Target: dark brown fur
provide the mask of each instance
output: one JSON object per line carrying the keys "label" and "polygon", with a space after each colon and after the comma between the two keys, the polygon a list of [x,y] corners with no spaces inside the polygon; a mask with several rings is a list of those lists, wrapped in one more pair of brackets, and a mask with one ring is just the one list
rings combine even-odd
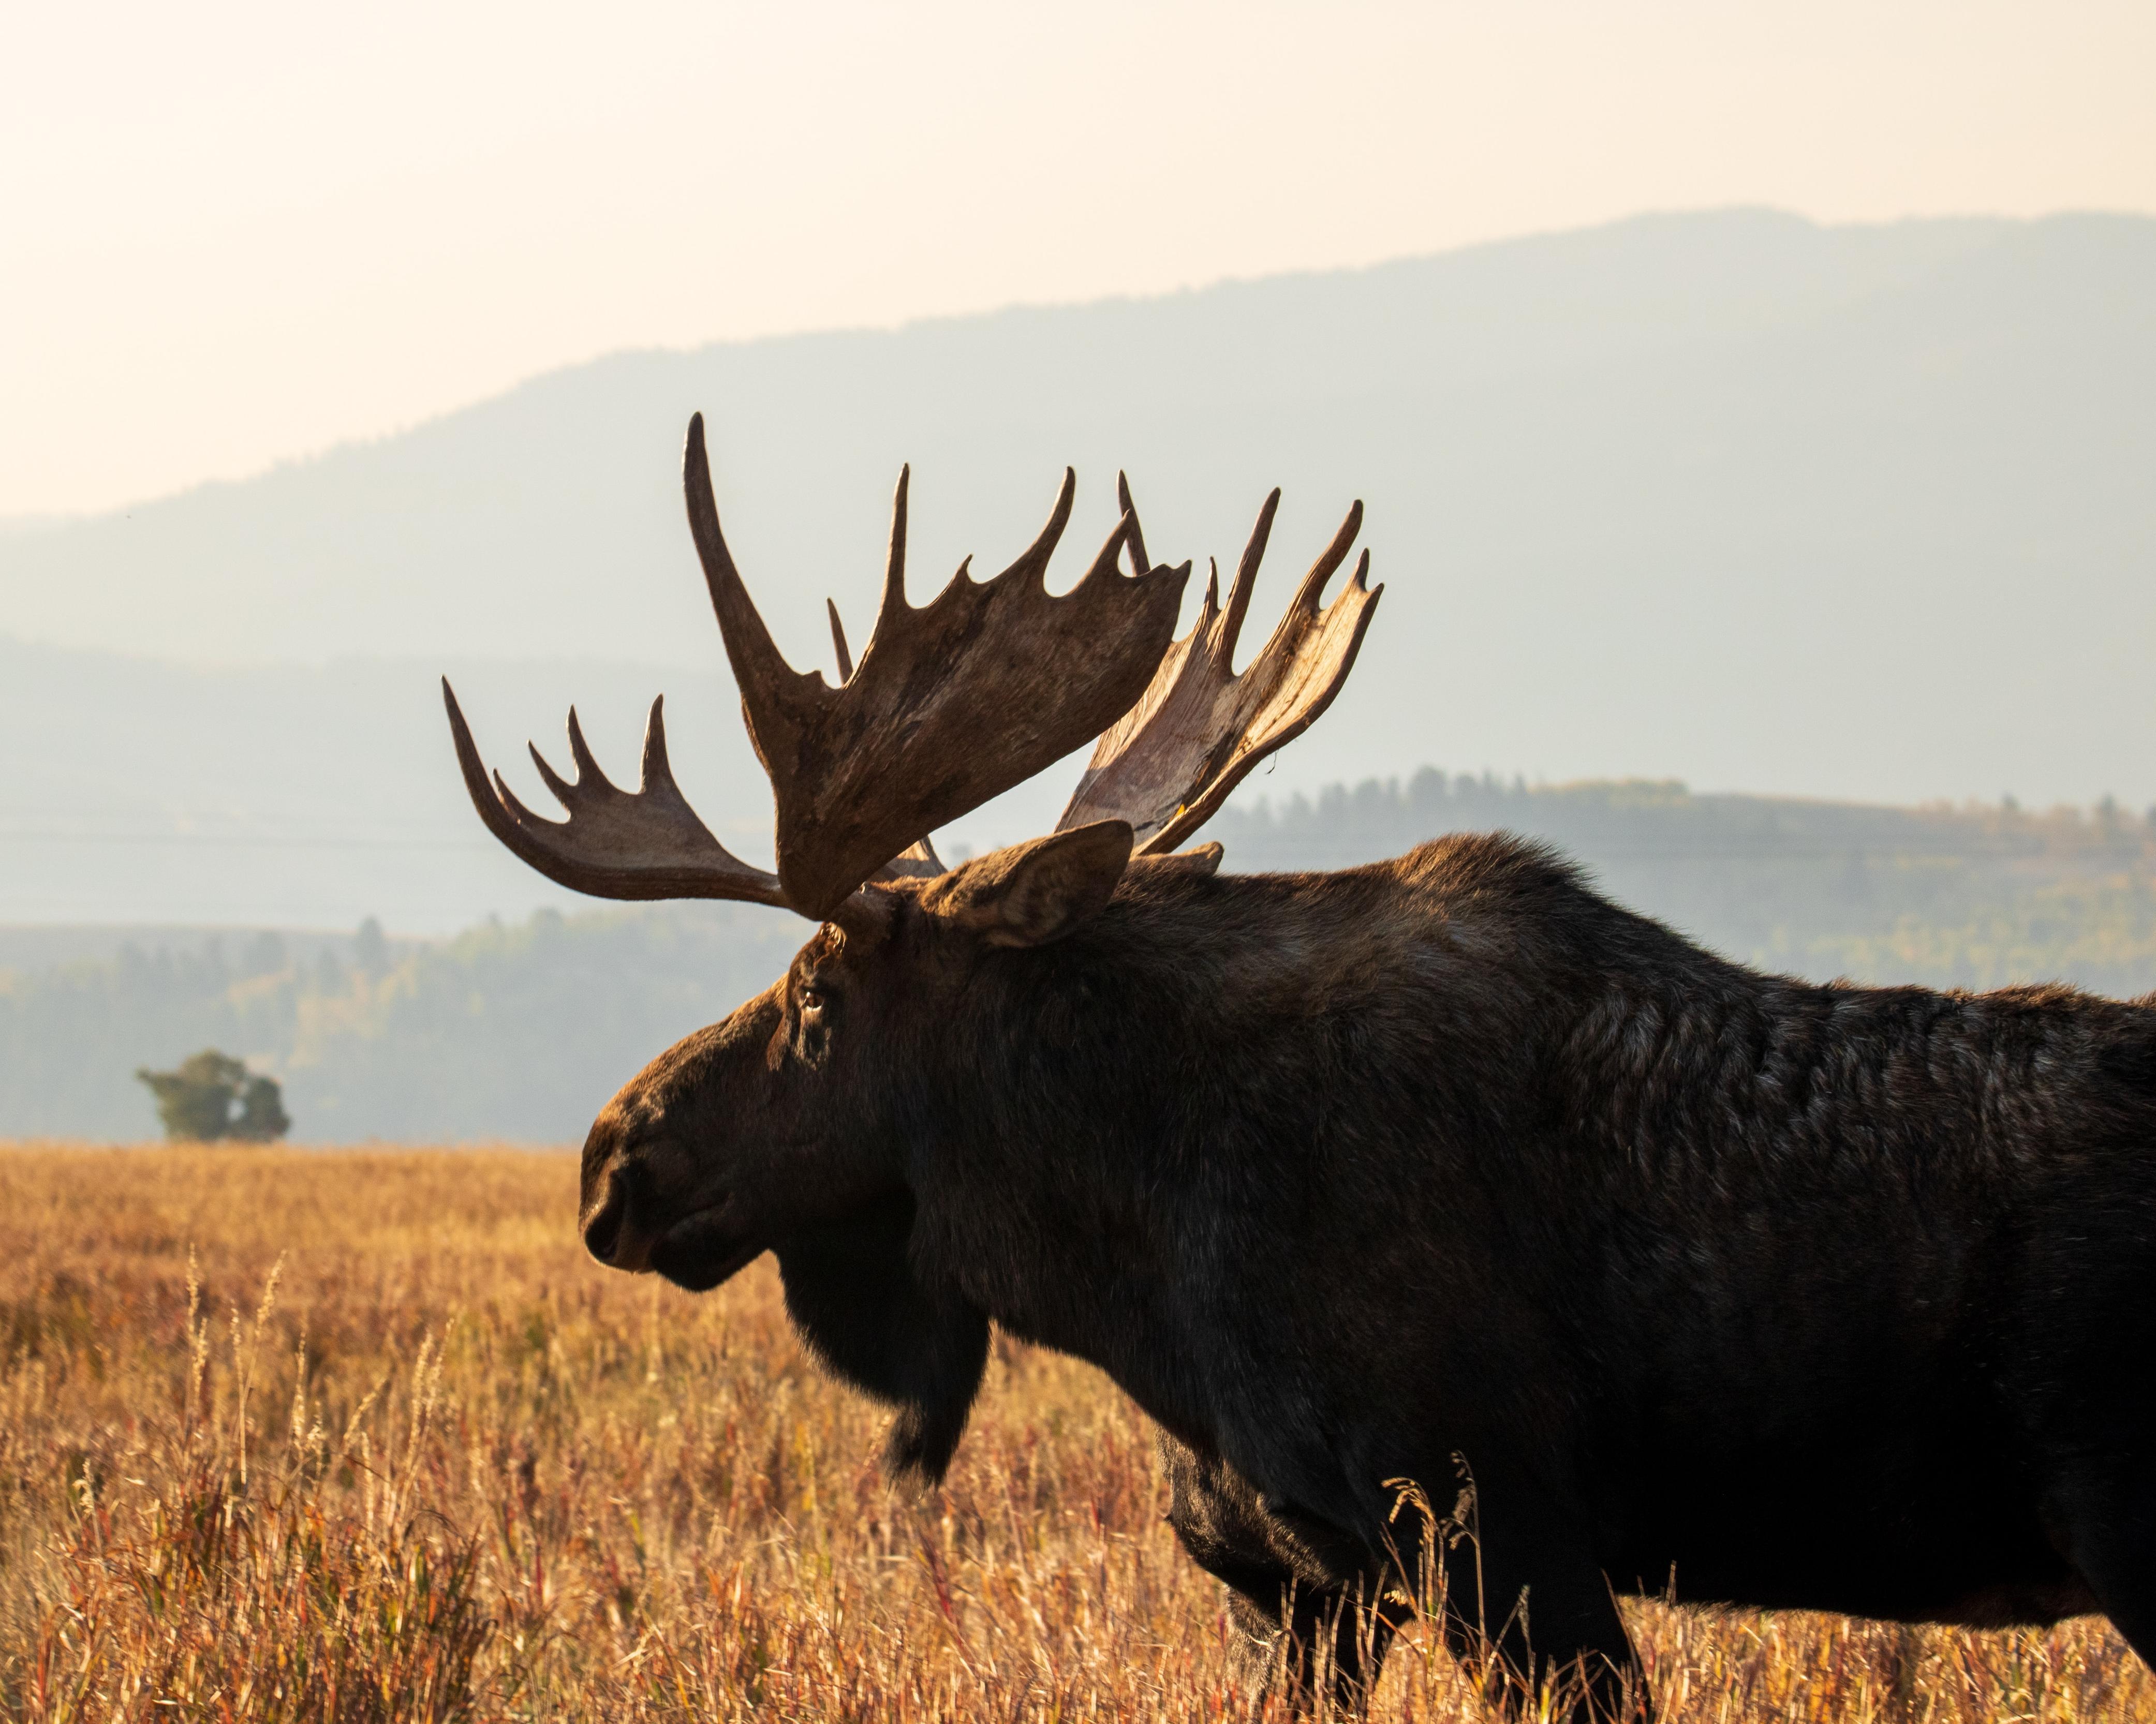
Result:
{"label": "dark brown fur", "polygon": [[900,1408],[892,1463],[938,1476],[959,1436],[994,1323],[1099,1363],[1162,1424],[1184,1544],[1233,1588],[1254,1634],[1291,1633],[1294,1676],[1322,1640],[1343,1694],[1371,1680],[1389,1632],[1394,1559],[1419,1560],[1392,1481],[1414,1479],[1442,1506],[1471,1475],[1481,1542],[1444,1552],[1460,1647],[1480,1618],[1516,1675],[1573,1667],[1609,1710],[1640,1675],[1609,1589],[1917,1620],[2035,1623],[2101,1607],[2145,1655],[2156,1647],[2156,1010],[2045,988],[1978,996],[1803,984],[1734,966],[1601,899],[1550,853],[1503,837],[1445,839],[1389,863],[1328,875],[1222,877],[1139,862],[1099,908],[1122,859],[1075,833],[880,893],[879,925],[819,931],[773,989],[654,1061],[601,1116],[585,1150],[587,1236],[601,1258],[704,1287],[773,1248],[805,1337],[836,1370]]}

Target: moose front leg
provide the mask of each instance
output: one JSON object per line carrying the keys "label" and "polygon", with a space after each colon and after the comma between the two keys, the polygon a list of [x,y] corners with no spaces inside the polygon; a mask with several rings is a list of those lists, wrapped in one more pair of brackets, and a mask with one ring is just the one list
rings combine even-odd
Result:
{"label": "moose front leg", "polygon": [[1235,1603],[1266,1681],[1277,1675],[1296,1710],[1315,1710],[1322,1696],[1336,1710],[1358,1713],[1368,1706],[1393,1639],[1408,1618],[1406,1608],[1384,1598],[1377,1576],[1343,1584],[1315,1586],[1291,1583],[1276,1592],[1274,1606],[1267,1613],[1239,1595]]}
{"label": "moose front leg", "polygon": [[1590,1544],[1543,1491],[1507,1471],[1476,1474],[1466,1536],[1447,1543],[1440,1557],[1445,1584],[1444,1634],[1449,1650],[1465,1665],[1482,1666],[1490,1699],[1508,1716],[1540,1716],[1544,1691],[1552,1702],[1549,1716],[1578,1724],[1627,1724],[1650,1715],[1645,1673]]}
{"label": "moose front leg", "polygon": [[1163,1437],[1162,1447],[1173,1493],[1169,1519],[1192,1557],[1231,1587],[1235,1619],[1250,1639],[1259,1675],[1284,1680],[1300,1711],[1325,1701],[1353,1711],[1368,1705],[1392,1639],[1414,1609],[1393,1588],[1420,1573],[1427,1554],[1442,1572],[1442,1634],[1454,1657],[1484,1675],[1488,1700],[1507,1717],[1553,1716],[1573,1724],[1627,1724],[1647,1715],[1645,1675],[1592,1548],[1546,1493],[1502,1469],[1476,1477],[1466,1536],[1427,1551],[1404,1524],[1389,1529],[1394,1543],[1379,1563],[1353,1536],[1265,1496],[1224,1463]]}
{"label": "moose front leg", "polygon": [[[1358,1711],[1367,1705],[1390,1644],[1407,1612],[1383,1597],[1382,1574],[1344,1549],[1313,1550],[1303,1530],[1286,1526],[1248,1482],[1216,1457],[1203,1456],[1163,1433],[1159,1442],[1172,1491],[1168,1520],[1191,1558],[1229,1587],[1231,1614],[1247,1640],[1249,1675],[1261,1690],[1280,1680],[1297,1711],[1313,1710],[1322,1698],[1336,1708]],[[1342,1537],[1318,1541],[1327,1547],[1348,1543]]]}

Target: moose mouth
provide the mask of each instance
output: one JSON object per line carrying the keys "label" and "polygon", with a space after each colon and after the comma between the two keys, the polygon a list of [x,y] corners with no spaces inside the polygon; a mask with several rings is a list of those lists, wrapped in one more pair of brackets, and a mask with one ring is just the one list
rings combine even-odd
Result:
{"label": "moose mouth", "polygon": [[745,1239],[738,1231],[726,1228],[720,1219],[726,1204],[691,1213],[670,1227],[652,1247],[649,1265],[658,1275],[690,1292],[706,1292],[717,1287],[762,1254],[768,1245],[760,1239]]}

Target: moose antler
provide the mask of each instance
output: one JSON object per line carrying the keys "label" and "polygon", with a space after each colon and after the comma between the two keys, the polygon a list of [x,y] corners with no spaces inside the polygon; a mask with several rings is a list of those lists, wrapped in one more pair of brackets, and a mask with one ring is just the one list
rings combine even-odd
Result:
{"label": "moose antler", "polygon": [[898,480],[882,600],[873,633],[850,678],[837,690],[786,664],[748,596],[719,528],[699,414],[690,423],[684,469],[690,521],[742,698],[750,738],[771,779],[777,806],[776,871],[789,903],[819,918],[911,842],[1031,776],[1115,721],[1142,694],[1172,635],[1188,567],[1151,569],[1127,579],[1116,568],[1130,529],[1126,515],[1075,588],[1059,598],[1047,594],[1044,572],[1070,516],[1075,476],[1067,469],[1048,526],[1002,575],[976,583],[965,564],[929,605],[916,609],[904,596],[908,469]]}
{"label": "moose antler", "polygon": [[509,848],[548,876],[577,890],[610,897],[709,896],[784,905],[815,919],[829,918],[863,882],[880,874],[932,871],[937,865],[925,841],[929,832],[1019,782],[1112,724],[1143,692],[1171,639],[1189,564],[1122,576],[1116,567],[1136,524],[1127,511],[1078,585],[1060,598],[1046,593],[1044,572],[1069,517],[1075,478],[1067,470],[1049,525],[1004,574],[977,583],[965,565],[929,605],[915,609],[903,593],[908,474],[898,480],[882,603],[868,646],[837,688],[788,665],[753,606],[724,541],[713,497],[701,414],[689,426],[683,472],[688,514],[754,747],[771,779],[777,806],[776,875],[743,864],[718,844],[681,796],[667,765],[660,706],[654,706],[640,789],[625,793],[607,780],[591,757],[572,712],[569,735],[578,777],[566,782],[533,751],[541,774],[570,814],[566,823],[540,819],[486,772],[446,681],[444,690],[465,781],[483,820]]}
{"label": "moose antler", "polygon": [[[1138,701],[1100,736],[1086,772],[1057,825],[1059,831],[1107,818],[1125,818],[1134,829],[1138,854],[1160,854],[1172,850],[1215,813],[1235,787],[1259,762],[1301,733],[1325,711],[1351,670],[1383,587],[1368,587],[1368,552],[1363,552],[1350,582],[1327,607],[1319,608],[1321,593],[1353,545],[1363,516],[1359,500],[1303,580],[1266,647],[1240,676],[1232,672],[1232,658],[1281,494],[1276,488],[1265,501],[1222,611],[1214,567],[1200,615],[1190,632],[1173,644]],[[1119,495],[1136,555],[1142,561],[1142,540],[1127,481],[1119,475]]]}
{"label": "moose antler", "polygon": [[665,749],[662,695],[653,702],[645,734],[639,790],[628,793],[608,781],[589,751],[573,707],[567,722],[577,778],[563,781],[534,746],[529,751],[543,781],[570,814],[566,823],[542,818],[522,804],[496,772],[490,780],[446,676],[443,691],[457,754],[469,793],[484,823],[507,848],[545,875],[580,892],[614,899],[716,898],[785,905],[778,876],[740,860],[720,844],[687,803],[673,778]]}

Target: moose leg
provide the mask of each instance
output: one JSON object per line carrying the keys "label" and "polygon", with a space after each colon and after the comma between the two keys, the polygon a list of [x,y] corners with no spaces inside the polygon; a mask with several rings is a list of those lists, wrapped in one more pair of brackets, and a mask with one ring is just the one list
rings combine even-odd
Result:
{"label": "moose leg", "polygon": [[1269,1672],[1277,1658],[1291,1700],[1300,1707],[1314,1706],[1322,1693],[1336,1710],[1358,1712],[1368,1706],[1394,1638],[1407,1614],[1382,1597],[1380,1578],[1374,1574],[1365,1580],[1327,1588],[1305,1587],[1276,1593],[1276,1606],[1269,1614],[1270,1644],[1260,1643]]}
{"label": "moose leg", "polygon": [[2066,1554],[2112,1624],[2146,1665],[2156,1669],[2156,1475],[2144,1465],[2099,1480],[2083,1476],[2053,1494],[2055,1517]]}
{"label": "moose leg", "polygon": [[1199,1559],[1230,1588],[1230,1612],[1247,1641],[1246,1671],[1261,1690],[1277,1681],[1297,1712],[1316,1710],[1322,1698],[1335,1710],[1355,1714],[1367,1707],[1392,1642],[1407,1612],[1382,1598],[1373,1604],[1373,1581],[1320,1586],[1300,1583],[1283,1567],[1262,1572],[1252,1562],[1229,1561],[1220,1565]]}
{"label": "moose leg", "polygon": [[1556,1716],[1595,1724],[1648,1716],[1645,1675],[1615,1605],[1608,1582],[1587,1542],[1537,1490],[1503,1478],[1477,1479],[1471,1535],[1449,1548],[1444,1557],[1446,1642],[1455,1658],[1491,1658],[1492,1699],[1510,1715],[1533,1714],[1537,1691],[1546,1684],[1566,1705]]}
{"label": "moose leg", "polygon": [[1245,1672],[1260,1691],[1277,1686],[1298,1714],[1317,1711],[1322,1701],[1334,1711],[1356,1716],[1367,1708],[1403,1614],[1385,1603],[1368,1606],[1363,1586],[1300,1587],[1283,1569],[1268,1599],[1229,1579],[1231,1614],[1246,1639]]}
{"label": "moose leg", "polygon": [[1381,1599],[1378,1572],[1355,1573],[1366,1565],[1360,1555],[1343,1565],[1341,1551],[1328,1551],[1329,1562],[1309,1548],[1301,1527],[1291,1528],[1270,1510],[1250,1485],[1216,1458],[1203,1457],[1163,1434],[1160,1445],[1173,1491],[1168,1519],[1190,1557],[1229,1587],[1231,1614],[1247,1640],[1249,1672],[1260,1687],[1279,1677],[1298,1711],[1314,1708],[1322,1696],[1337,1707],[1355,1711],[1366,1704],[1404,1613]]}
{"label": "moose leg", "polygon": [[2030,1265],[2031,1285],[2057,1290],[2025,1343],[2030,1356],[2020,1391],[2035,1412],[2033,1436],[2049,1460],[2041,1510],[2053,1545],[2077,1573],[2099,1607],[2146,1665],[2156,1669],[2156,1451],[2148,1437],[2156,1422],[2156,1383],[2147,1367],[2156,1352],[2156,1270],[2149,1249],[2156,1193],[2134,1191],[2123,1202],[2096,1173],[2072,1198],[2073,1224]]}

